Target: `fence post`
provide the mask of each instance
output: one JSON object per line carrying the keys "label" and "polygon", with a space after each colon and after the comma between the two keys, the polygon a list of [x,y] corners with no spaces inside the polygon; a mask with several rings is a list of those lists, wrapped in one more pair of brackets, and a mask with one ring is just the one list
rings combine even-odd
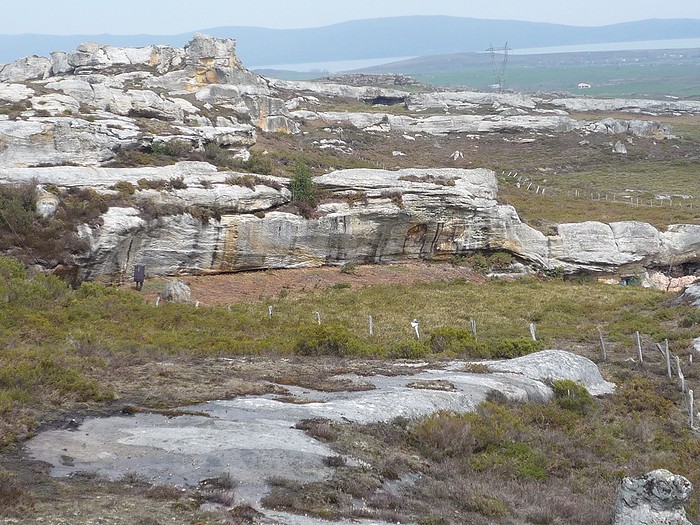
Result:
{"label": "fence post", "polygon": [[268,313],[269,319],[272,319],[273,313],[273,306],[269,305],[271,306],[268,306]]}
{"label": "fence post", "polygon": [[475,319],[471,318],[470,321],[470,327],[472,335],[476,338],[477,332]]}
{"label": "fence post", "polygon": [[374,335],[373,324],[373,319],[371,315],[370,314],[368,319],[369,321],[369,332],[370,336],[372,336]]}
{"label": "fence post", "polygon": [[606,349],[603,335],[602,331],[600,327],[597,328],[599,334],[599,338],[601,350],[601,359],[604,363],[607,359],[607,353]]}
{"label": "fence post", "polygon": [[694,428],[694,395],[693,390],[689,390],[688,393],[688,399],[689,421],[689,425],[691,430],[695,429]]}
{"label": "fence post", "polygon": [[682,372],[680,362],[680,358],[676,355],[675,358],[677,368],[677,372],[679,380],[679,384],[681,392],[685,392],[685,380],[684,375]]}
{"label": "fence post", "polygon": [[315,314],[316,320],[319,325],[321,324],[321,319],[320,312],[316,311]]}
{"label": "fence post", "polygon": [[641,344],[640,335],[638,331],[635,332],[638,352],[638,356],[640,364],[643,364],[643,356]]}
{"label": "fence post", "polygon": [[418,340],[419,338],[420,340],[419,325],[419,321],[416,319],[415,319],[411,322],[411,325],[414,329]]}
{"label": "fence post", "polygon": [[536,332],[536,327],[534,323],[530,323],[529,326],[529,330],[533,341],[537,341]]}
{"label": "fence post", "polygon": [[673,378],[672,377],[671,363],[670,358],[670,354],[668,342],[668,338],[665,341],[665,349],[664,353],[666,361],[667,367],[667,374],[669,379]]}

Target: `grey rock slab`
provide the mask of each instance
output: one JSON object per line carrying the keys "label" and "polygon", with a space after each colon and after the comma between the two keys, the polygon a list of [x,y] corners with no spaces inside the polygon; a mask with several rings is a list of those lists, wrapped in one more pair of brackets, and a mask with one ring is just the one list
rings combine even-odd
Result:
{"label": "grey rock slab", "polygon": [[4,65],[0,63],[0,82],[21,82],[30,80],[47,78],[50,74],[51,66],[51,62],[47,57],[29,56],[20,59],[12,63]]}
{"label": "grey rock slab", "polygon": [[[119,479],[127,474],[143,475],[152,483],[184,484],[191,485],[226,472],[240,484],[236,491],[237,503],[257,504],[266,491],[266,479],[275,476],[309,482],[327,479],[333,472],[323,464],[324,458],[335,454],[332,450],[293,427],[302,419],[317,418],[364,423],[391,420],[399,416],[413,418],[441,410],[472,411],[495,389],[510,398],[537,403],[550,398],[553,393],[544,380],[577,378],[593,391],[601,393],[610,389],[589,360],[563,351],[550,350],[506,362],[489,362],[488,367],[497,372],[480,374],[465,372],[465,362],[454,362],[442,369],[423,370],[425,363],[416,368],[416,374],[397,376],[374,376],[362,379],[375,385],[375,390],[330,393],[292,387],[289,394],[307,398],[308,404],[293,404],[281,402],[271,395],[246,397],[208,402],[190,407],[186,410],[204,414],[173,417],[141,413],[128,417],[116,417],[87,420],[74,430],[58,430],[42,432],[25,444],[31,457],[51,463],[54,476],[66,476],[80,471],[95,472],[110,479]],[[409,388],[415,380],[448,381],[456,387],[454,391]],[[288,520],[281,523],[318,523],[287,515]]]}
{"label": "grey rock slab", "polygon": [[350,86],[342,84],[307,81],[290,81],[271,78],[268,81],[271,87],[287,91],[291,91],[297,93],[313,93],[321,96],[351,98],[361,100],[366,100],[380,97],[391,98],[404,98],[409,96],[408,92],[392,89],[367,86]]}
{"label": "grey rock slab", "polygon": [[446,92],[424,93],[411,94],[407,101],[408,110],[414,111],[432,108],[449,108],[462,109],[486,105],[491,106],[495,103],[507,106],[518,107],[522,107],[532,109],[536,108],[536,101],[527,95],[516,93],[508,93],[504,94],[469,91],[444,91]]}
{"label": "grey rock slab", "polygon": [[305,110],[300,110],[290,113],[296,118],[315,120],[320,119],[338,124],[348,123],[367,131],[389,132],[394,131],[406,133],[425,133],[431,135],[440,135],[466,133],[492,133],[510,130],[519,130],[561,132],[567,132],[581,127],[579,123],[567,116],[555,115],[517,115],[513,116],[491,115],[443,115],[422,117],[400,116],[380,113],[342,112],[316,112]]}
{"label": "grey rock slab", "polygon": [[28,451],[37,459],[54,464],[53,476],[65,476],[78,472],[94,472],[115,481],[128,474],[137,474],[156,484],[195,485],[200,481],[227,472],[241,484],[236,496],[244,502],[254,505],[265,492],[265,480],[270,477],[279,476],[306,482],[322,480],[330,475],[331,470],[323,465],[323,458],[334,454],[328,447],[310,438],[302,431],[291,428],[289,419],[254,419],[244,412],[230,409],[228,419],[219,418],[220,412],[212,417],[194,416],[169,417],[143,413],[132,417],[117,417],[87,420],[75,431],[58,430],[41,433],[27,445]]}
{"label": "grey rock slab", "polygon": [[664,113],[683,112],[696,113],[700,111],[700,102],[696,101],[666,100],[662,101],[658,100],[636,99],[599,99],[584,97],[578,98],[557,98],[546,101],[552,105],[564,108],[568,111],[578,112],[583,111],[627,111],[637,113],[647,112],[654,113]]}

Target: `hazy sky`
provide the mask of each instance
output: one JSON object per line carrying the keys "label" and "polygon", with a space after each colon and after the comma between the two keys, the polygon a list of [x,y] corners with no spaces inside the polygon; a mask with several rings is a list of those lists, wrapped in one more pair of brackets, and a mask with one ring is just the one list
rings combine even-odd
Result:
{"label": "hazy sky", "polygon": [[276,28],[295,28],[327,25],[347,20],[405,15],[445,15],[480,18],[538,21],[576,25],[601,25],[652,18],[689,18],[700,19],[700,1],[694,0],[512,0],[221,0],[32,0],[21,2],[14,0],[1,0],[0,34],[38,33],[53,34],[175,34],[213,27],[237,25]]}

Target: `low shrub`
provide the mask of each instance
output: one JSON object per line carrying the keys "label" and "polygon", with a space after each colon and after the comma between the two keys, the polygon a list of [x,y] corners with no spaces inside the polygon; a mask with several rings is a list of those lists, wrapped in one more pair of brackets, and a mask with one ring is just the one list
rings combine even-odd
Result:
{"label": "low shrub", "polygon": [[505,443],[497,447],[489,449],[481,453],[473,455],[469,464],[477,471],[494,470],[503,473],[511,473],[520,479],[541,480],[547,478],[546,459],[528,444],[523,442]]}
{"label": "low shrub", "polygon": [[5,472],[0,472],[0,515],[4,514],[3,509],[17,511],[22,507],[31,505],[33,501],[32,495],[16,478]]}
{"label": "low shrub", "polygon": [[489,357],[488,348],[485,344],[478,342],[469,329],[446,326],[434,329],[429,336],[429,346],[433,353],[443,353],[457,356],[481,358]]}
{"label": "low shrub", "polygon": [[175,177],[171,177],[166,184],[166,189],[170,191],[175,190],[183,190],[188,188],[188,186],[184,180],[184,176],[177,176]]}
{"label": "low shrub", "polygon": [[166,189],[168,185],[168,181],[161,179],[148,179],[142,178],[137,181],[138,187],[143,190],[147,189],[151,189],[160,191]]}
{"label": "low shrub", "polygon": [[583,384],[579,382],[570,380],[555,380],[552,385],[554,392],[554,400],[561,408],[582,414],[585,414],[593,404],[593,399],[591,395]]}
{"label": "low shrub", "polygon": [[431,354],[430,348],[426,340],[408,339],[410,340],[402,340],[391,343],[387,351],[386,350],[387,357],[394,359],[422,359]]}
{"label": "low shrub", "polygon": [[289,184],[289,188],[292,194],[292,201],[300,203],[305,203],[311,206],[315,207],[318,199],[316,188],[313,179],[313,174],[310,167],[303,163],[297,163],[293,171],[291,180]]}
{"label": "low shrub", "polygon": [[404,208],[403,197],[403,193],[397,190],[387,190],[380,193],[380,198],[384,198],[388,199],[398,207],[398,208],[402,209]]}
{"label": "low shrub", "polygon": [[543,343],[540,341],[534,341],[531,339],[524,337],[519,338],[509,338],[503,339],[497,343],[491,352],[491,356],[498,358],[504,358],[508,359],[523,356],[532,353],[540,351],[543,349]]}
{"label": "low shrub", "polygon": [[136,187],[131,183],[127,181],[119,181],[111,188],[126,196],[133,195],[136,191]]}
{"label": "low shrub", "polygon": [[337,324],[327,323],[310,326],[302,329],[298,338],[294,346],[294,352],[303,355],[326,356],[341,356],[350,355],[356,353],[361,344],[354,334],[345,326]]}
{"label": "low shrub", "polygon": [[508,505],[501,498],[480,494],[472,494],[466,499],[465,506],[467,510],[478,513],[484,516],[493,517],[501,517],[509,515],[510,511]]}
{"label": "low shrub", "polygon": [[267,175],[273,173],[273,165],[270,159],[262,154],[255,151],[252,151],[248,160],[242,163],[242,168],[249,172]]}
{"label": "low shrub", "polygon": [[463,414],[442,410],[419,420],[411,430],[412,439],[425,455],[435,460],[440,460],[447,457],[457,456],[462,457],[472,453],[476,445],[476,441],[472,433],[472,427],[474,419],[473,414]]}
{"label": "low shrub", "polygon": [[230,185],[236,185],[246,187],[254,191],[256,185],[263,185],[278,190],[282,189],[283,185],[274,180],[261,177],[251,174],[246,174],[244,175],[231,175],[226,178],[225,182]]}
{"label": "low shrub", "polygon": [[653,381],[642,377],[633,377],[622,383],[616,388],[613,398],[623,411],[627,413],[631,412],[633,413],[646,412],[661,417],[667,417],[673,409],[673,403],[667,397],[657,390]]}

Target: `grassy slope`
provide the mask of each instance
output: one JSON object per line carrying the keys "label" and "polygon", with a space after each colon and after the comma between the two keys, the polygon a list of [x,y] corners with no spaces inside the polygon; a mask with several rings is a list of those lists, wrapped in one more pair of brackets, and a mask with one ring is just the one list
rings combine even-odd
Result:
{"label": "grassy slope", "polygon": [[[654,342],[669,338],[672,351],[683,356],[692,337],[700,335],[700,317],[694,309],[674,303],[667,294],[646,289],[554,280],[491,281],[481,284],[459,281],[403,286],[372,286],[355,290],[339,287],[288,300],[282,292],[273,302],[274,319],[267,319],[267,304],[233,303],[230,309],[145,303],[137,293],[88,284],[72,292],[52,278],[22,279],[5,260],[2,274],[17,276],[0,280],[2,292],[9,300],[0,305],[0,345],[0,427],[5,445],[57,413],[102,406],[114,396],[114,380],[123,375],[135,385],[146,380],[144,404],[162,408],[184,400],[166,392],[179,380],[175,369],[142,368],[163,361],[195,364],[204,359],[204,370],[218,366],[209,358],[260,355],[275,358],[302,353],[335,358],[342,371],[341,357],[404,357],[442,359],[473,356],[474,342],[461,333],[471,317],[477,320],[479,342],[490,352],[503,342],[527,336],[527,325],[533,321],[547,347],[570,348],[595,358],[598,326],[609,342],[610,362],[603,365],[605,374],[623,385],[617,395],[575,413],[554,403],[539,406],[487,405],[472,419],[446,413],[412,423],[398,421],[374,426],[334,425],[322,432],[313,424],[307,428],[342,452],[364,459],[369,468],[340,467],[328,484],[301,486],[278,479],[267,505],[326,517],[361,516],[348,502],[354,497],[366,498],[368,515],[401,520],[412,518],[424,523],[456,523],[468,516],[475,523],[505,523],[512,518],[564,520],[568,523],[604,524],[608,518],[618,477],[665,465],[697,482],[697,443],[683,425],[682,400],[664,376],[665,369],[652,347]],[[398,496],[374,490],[386,480],[421,471],[421,481]],[[635,355],[633,331],[642,331],[648,359],[647,370],[640,370],[629,359]],[[301,368],[276,380],[320,388],[320,380],[304,373]],[[414,340],[409,322],[414,317],[421,321],[425,344]],[[447,340],[440,349],[427,342],[441,327]],[[0,506],[0,515],[28,516],[20,508]],[[366,315],[374,315],[376,336],[368,337]],[[59,511],[45,509],[43,496],[35,494],[46,517]],[[693,366],[684,370],[691,386],[697,377]],[[0,471],[0,492],[12,480]],[[322,312],[323,326],[315,325],[314,311]],[[152,371],[139,379],[130,369]],[[107,496],[123,490],[100,486]],[[243,360],[227,373],[245,370]],[[26,487],[21,493],[29,499],[34,490]],[[690,507],[695,513],[699,501],[694,498]],[[205,373],[199,380],[210,385]]]}

